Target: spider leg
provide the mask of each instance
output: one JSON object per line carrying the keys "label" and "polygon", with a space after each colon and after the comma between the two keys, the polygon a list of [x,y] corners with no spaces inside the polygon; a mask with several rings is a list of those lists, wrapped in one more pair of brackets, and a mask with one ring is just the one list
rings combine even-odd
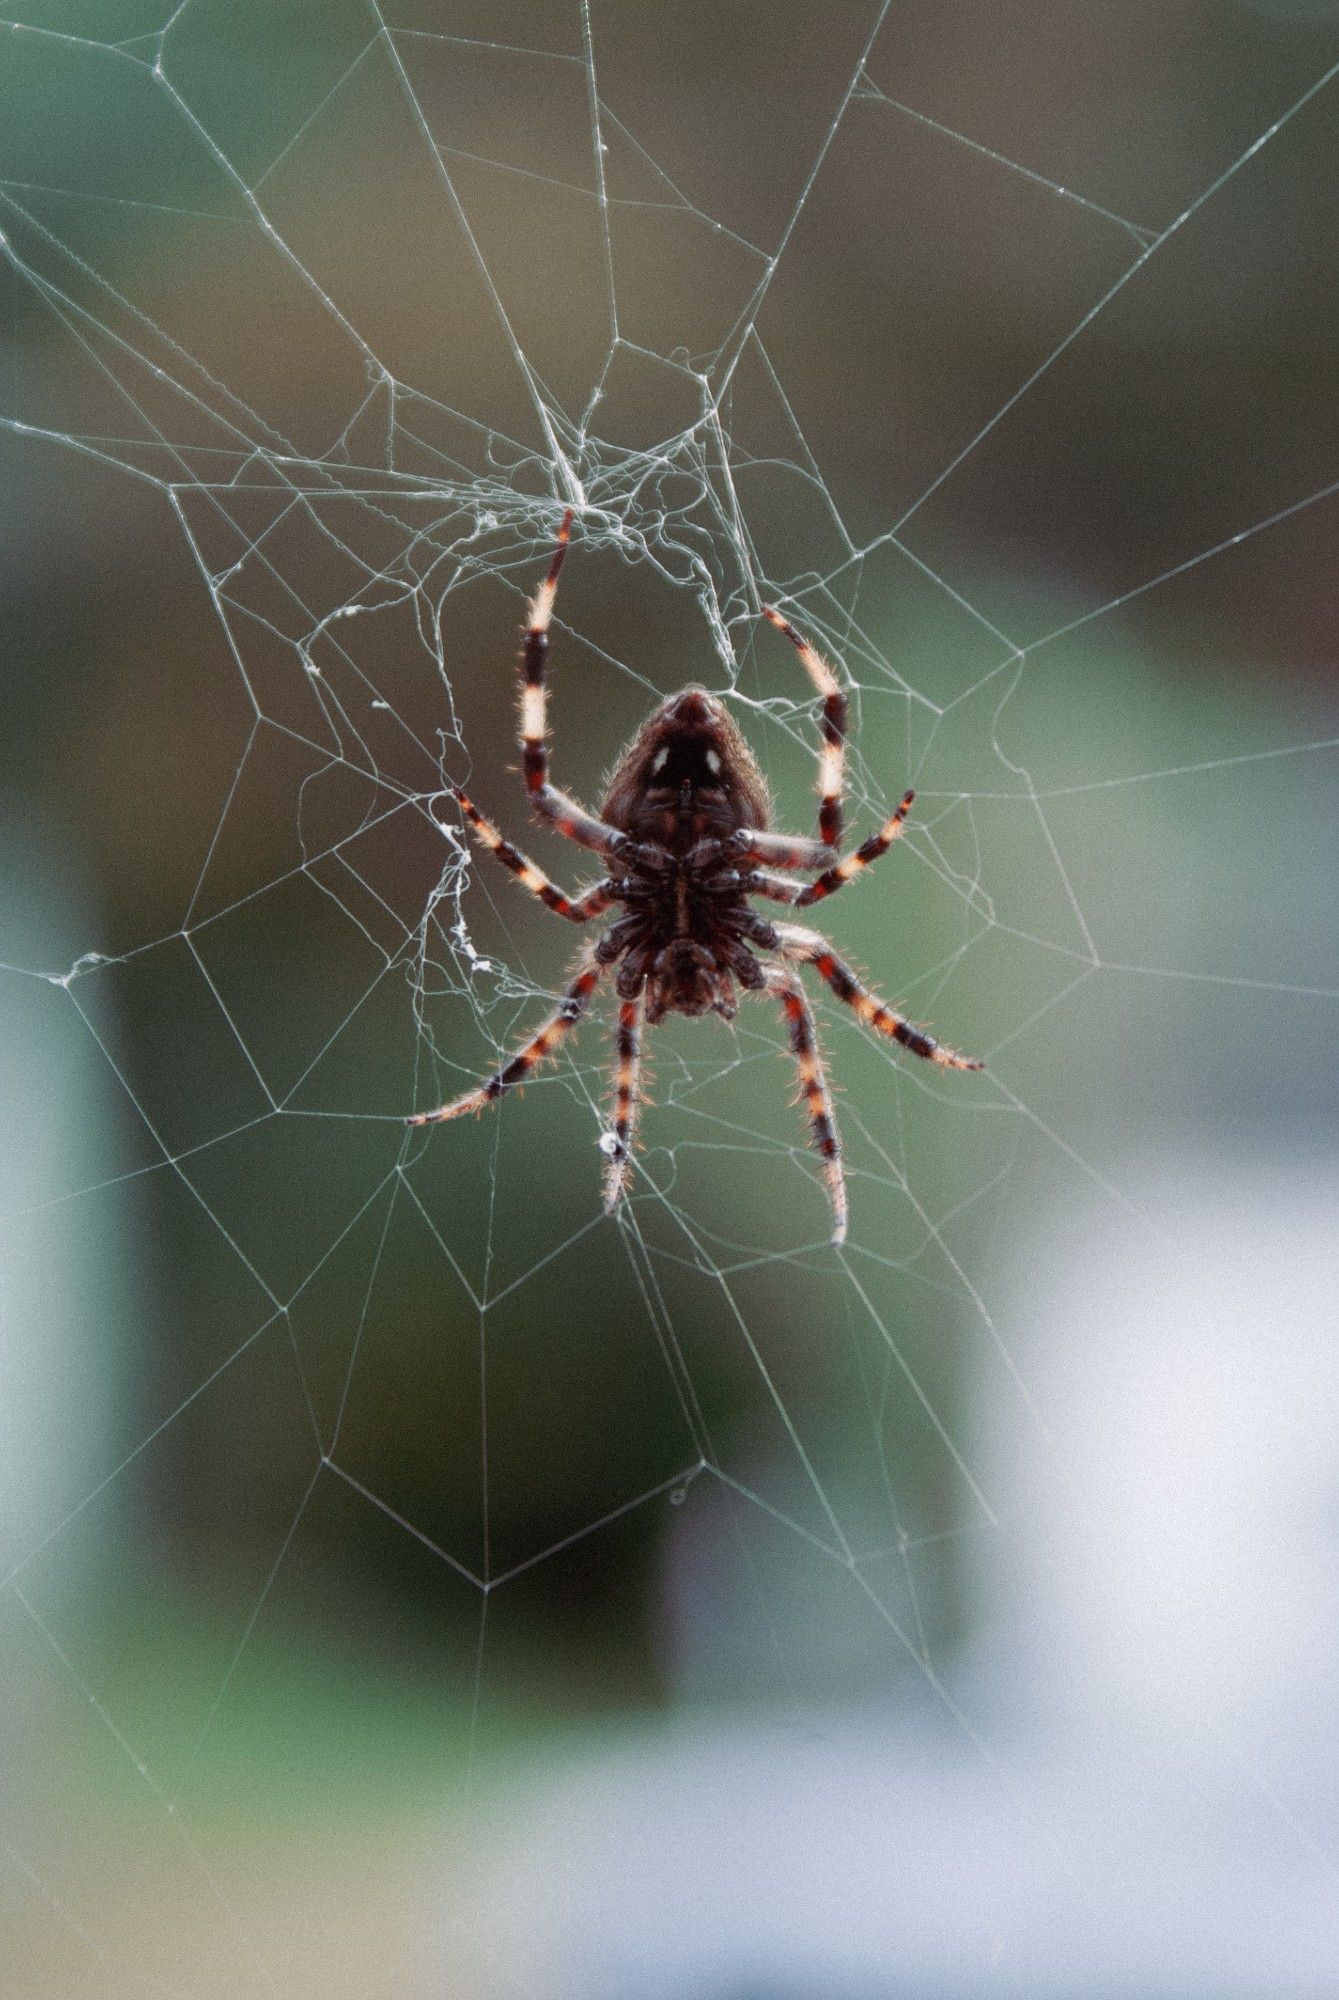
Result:
{"label": "spider leg", "polygon": [[768,870],[756,869],[744,873],[739,880],[738,888],[746,895],[759,895],[773,901],[794,906],[803,892],[802,885]]}
{"label": "spider leg", "polygon": [[792,926],[777,927],[757,912],[745,906],[738,914],[735,921],[739,935],[768,950],[783,951],[783,930],[792,930]]}
{"label": "spider leg", "polygon": [[832,1208],[834,1245],[844,1242],[847,1229],[847,1203],[840,1141],[826,1075],[818,1049],[813,1015],[797,974],[787,967],[773,964],[764,969],[765,984],[782,1002],[810,1124],[812,1143],[822,1162],[822,1170]]}
{"label": "spider leg", "polygon": [[567,509],[560,526],[557,545],[546,576],[529,603],[522,650],[521,735],[524,776],[528,791],[534,796],[546,789],[548,770],[545,668],[549,644],[549,631],[560,573],[570,540],[573,510]]}
{"label": "spider leg", "polygon": [[847,699],[831,666],[790,622],[773,607],[763,606],[763,616],[795,645],[804,667],[824,701],[820,725],[822,741],[819,757],[819,826],[821,843],[829,849],[839,844],[842,829],[844,768],[848,713]]}
{"label": "spider leg", "polygon": [[801,887],[768,870],[759,868],[742,876],[739,886],[747,892],[800,908],[808,907],[834,893],[881,856],[899,838],[915,795],[910,789],[878,831],[833,865],[827,867],[828,851],[815,844],[784,835],[747,830],[739,838],[747,853],[785,868],[803,869],[820,866],[824,870],[812,883]]}
{"label": "spider leg", "polygon": [[635,998],[621,1000],[616,1033],[615,1107],[612,1145],[605,1177],[604,1206],[606,1214],[612,1214],[627,1189],[631,1176],[631,1154],[638,1107],[643,1003],[640,992]]}
{"label": "spider leg", "polygon": [[609,859],[614,859],[628,843],[628,836],[609,826],[561,790],[546,783],[531,792],[531,804],[538,816],[550,824],[556,832]]}
{"label": "spider leg", "polygon": [[742,855],[785,869],[812,870],[825,868],[831,860],[831,850],[820,842],[797,836],[747,827],[736,837],[739,850]]}
{"label": "spider leg", "polygon": [[838,998],[850,1006],[862,1022],[895,1040],[919,1056],[940,1066],[962,1070],[981,1070],[985,1063],[959,1054],[908,1022],[865,986],[836,954],[822,934],[784,923],[776,927],[784,957],[813,966]]}
{"label": "spider leg", "polygon": [[834,893],[886,852],[899,837],[914,798],[914,791],[908,790],[898,806],[876,833],[872,835],[793,897],[795,908],[808,907]]}
{"label": "spider leg", "polygon": [[480,812],[462,790],[453,786],[454,796],[480,843],[517,877],[521,884],[558,915],[580,924],[608,909],[616,899],[612,882],[605,879],[590,885],[572,898],[556,887],[539,867],[505,838],[497,827]]}
{"label": "spider leg", "polygon": [[638,937],[645,927],[641,914],[633,912],[618,919],[599,938],[596,945],[596,957],[601,966],[612,965]]}
{"label": "spider leg", "polygon": [[550,627],[560,573],[570,540],[573,509],[567,509],[560,526],[557,545],[547,573],[529,604],[522,646],[522,679],[520,709],[520,739],[524,780],[533,810],[562,834],[605,856],[612,856],[623,837],[548,781],[546,666]]}
{"label": "spider leg", "polygon": [[736,941],[725,953],[726,960],[731,970],[746,989],[753,991],[761,990],[766,983],[765,971],[759,961],[742,941]]}
{"label": "spider leg", "polygon": [[572,1031],[585,1011],[602,973],[593,946],[584,948],[575,973],[558,1006],[538,1032],[484,1082],[438,1109],[410,1116],[405,1122],[411,1126],[424,1126],[452,1119],[468,1112],[478,1112],[512,1088],[523,1083],[539,1062],[552,1055],[563,1038]]}

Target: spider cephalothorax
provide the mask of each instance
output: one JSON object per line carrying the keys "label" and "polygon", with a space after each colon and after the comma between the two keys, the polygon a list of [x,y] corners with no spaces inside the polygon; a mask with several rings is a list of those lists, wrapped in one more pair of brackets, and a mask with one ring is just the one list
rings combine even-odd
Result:
{"label": "spider cephalothorax", "polygon": [[455,795],[476,836],[551,910],[580,924],[621,903],[624,912],[582,953],[559,1006],[535,1037],[480,1086],[408,1123],[424,1126],[479,1109],[525,1079],[582,1017],[603,974],[612,967],[619,1006],[614,1120],[605,1206],[612,1211],[628,1185],[638,1091],[641,1023],[655,1024],[669,1012],[736,1014],[735,988],[774,994],[784,1009],[817,1152],[823,1163],[838,1243],[846,1236],[846,1202],[840,1145],[808,1001],[793,965],[808,962],[866,1024],[944,1068],[981,1068],[909,1023],[870,992],[818,933],[791,923],[772,924],[750,905],[753,896],[804,909],[834,893],[889,848],[901,832],[913,795],[910,791],[880,829],[844,856],[840,851],[847,703],[831,667],[777,611],[765,606],[763,615],[790,639],[823,699],[818,841],[771,832],[768,790],[752,752],[720,700],[693,686],[664,701],[642,727],[613,770],[597,817],[549,783],[545,675],[549,625],[573,517],[567,512],[549,570],[531,604],[522,653],[521,742],[526,787],[538,817],[605,860],[608,873],[573,898],[563,893],[456,789]]}

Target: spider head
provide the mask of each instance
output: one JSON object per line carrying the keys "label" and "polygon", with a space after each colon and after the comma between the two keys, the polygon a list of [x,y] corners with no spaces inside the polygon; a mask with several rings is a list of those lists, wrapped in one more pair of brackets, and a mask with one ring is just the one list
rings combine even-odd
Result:
{"label": "spider head", "polygon": [[665,701],[653,712],[623,755],[612,776],[601,809],[606,821],[641,838],[655,840],[676,851],[684,851],[699,838],[767,824],[769,803],[765,783],[747,743],[719,699],[700,687],[690,686]]}
{"label": "spider head", "polygon": [[692,1016],[712,1010],[721,1011],[723,1001],[729,1003],[730,985],[713,955],[702,946],[687,938],[676,938],[658,954],[652,966],[647,989],[647,1019],[654,1024],[667,1012],[676,1011]]}

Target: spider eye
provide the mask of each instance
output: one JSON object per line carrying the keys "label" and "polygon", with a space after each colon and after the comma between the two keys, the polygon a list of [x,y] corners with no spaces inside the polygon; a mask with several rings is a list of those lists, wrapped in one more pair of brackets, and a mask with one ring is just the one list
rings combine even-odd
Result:
{"label": "spider eye", "polygon": [[714,776],[719,776],[722,768],[722,761],[716,750],[712,748],[708,748],[705,753],[705,762],[710,773]]}
{"label": "spider eye", "polygon": [[660,749],[653,760],[650,769],[652,775],[658,775],[664,768],[669,758],[669,749],[667,745]]}

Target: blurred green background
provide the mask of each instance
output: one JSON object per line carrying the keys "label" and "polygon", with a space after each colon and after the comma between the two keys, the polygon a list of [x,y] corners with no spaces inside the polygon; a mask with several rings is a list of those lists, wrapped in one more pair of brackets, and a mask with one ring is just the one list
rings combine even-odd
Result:
{"label": "blurred green background", "polygon": [[[1316,1144],[1333,1113],[1329,790],[1337,568],[1334,99],[1322,89],[1246,159],[1336,59],[1332,10],[1291,4],[894,7],[855,5],[609,8],[496,4],[313,5],[187,0],[26,7],[0,43],[5,665],[3,844],[7,1479],[3,1531],[11,1911],[24,1993],[321,1991],[406,1991],[420,1834],[570,1733],[638,1726],[685,1703],[805,1706],[857,1691],[913,1706],[969,1640],[979,1613],[962,1549],[1008,1527],[976,1475],[966,1412],[990,1404],[1049,1467],[1047,1434],[1013,1362],[1019,1245],[1064,1265],[1060,1207],[1081,1186],[1135,1236],[1158,1225],[1141,1200],[1140,1159],[1189,1141],[1209,1155]],[[604,1026],[499,1115],[406,1144],[403,1114],[448,1095],[537,1019],[572,946],[558,924],[442,836],[427,802],[453,779],[567,883],[574,854],[527,825],[512,765],[514,629],[574,479],[583,494],[554,655],[555,767],[586,798],[652,700],[693,678],[732,692],[789,825],[810,813],[813,730],[790,654],[755,631],[758,592],[776,593],[846,666],[857,701],[852,804],[867,817],[916,783],[915,833],[830,924],[883,990],[991,1065],[985,1078],[925,1079],[825,1011],[852,1177],[852,1246],[835,1257],[774,1020],[670,1024],[657,1039],[632,1219],[598,1214]],[[695,1512],[710,1489],[751,1551],[749,1604],[689,1661]]]}

